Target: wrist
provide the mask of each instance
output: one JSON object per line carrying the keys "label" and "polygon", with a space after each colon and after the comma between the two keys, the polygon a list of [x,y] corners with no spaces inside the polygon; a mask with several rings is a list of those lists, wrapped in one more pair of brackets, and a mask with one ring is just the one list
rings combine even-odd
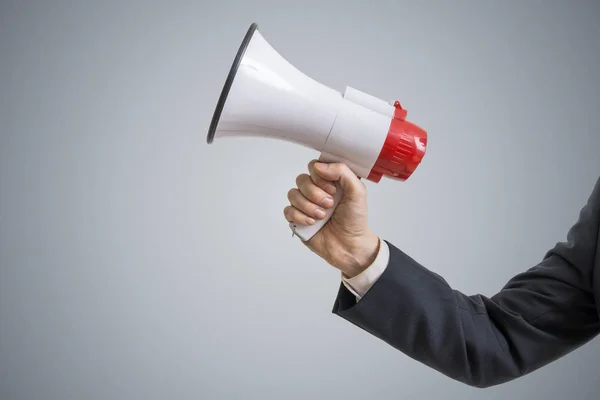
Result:
{"label": "wrist", "polygon": [[380,238],[372,232],[368,232],[368,233],[356,241],[356,243],[349,251],[349,262],[342,271],[347,278],[352,278],[361,273],[371,265],[375,260],[379,251],[380,243]]}

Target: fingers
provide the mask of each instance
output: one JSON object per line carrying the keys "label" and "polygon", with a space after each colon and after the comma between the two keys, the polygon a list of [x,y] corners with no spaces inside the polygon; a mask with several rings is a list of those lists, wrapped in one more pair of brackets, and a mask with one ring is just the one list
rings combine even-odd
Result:
{"label": "fingers", "polygon": [[313,167],[317,176],[326,181],[338,181],[344,191],[345,195],[363,194],[365,189],[364,185],[352,170],[344,163],[328,163],[316,162]]}
{"label": "fingers", "polygon": [[[301,194],[309,201],[319,206],[327,208],[333,206],[333,197],[329,194],[323,189],[315,184],[310,176],[306,174],[302,174],[297,177],[296,182],[297,187]],[[332,184],[327,183],[323,186],[330,185]],[[335,193],[335,186],[333,186],[333,190]]]}
{"label": "fingers", "polygon": [[301,223],[303,221],[309,224],[313,224],[315,219],[323,219],[326,215],[325,209],[306,198],[299,189],[293,188],[288,193],[288,199],[292,207],[300,212],[300,214],[294,212],[295,218],[300,218],[300,220],[289,221]]}
{"label": "fingers", "polygon": [[315,164],[319,162],[316,160],[312,160],[308,165],[308,169],[311,179],[315,185],[322,189],[329,194],[333,196],[336,192],[336,188],[333,182],[325,180],[324,178],[317,173],[315,169]]}
{"label": "fingers", "polygon": [[305,174],[300,174],[296,180],[297,188],[291,189],[288,193],[288,199],[291,205],[284,209],[284,214],[288,222],[304,225],[313,225],[318,220],[325,218],[327,209],[333,206],[334,202],[332,195],[335,193],[335,187],[332,183],[327,181],[315,174],[316,184],[311,175]]}
{"label": "fingers", "polygon": [[348,166],[342,163],[325,163],[314,160],[308,164],[309,174],[302,174],[297,177],[296,182],[297,188],[291,189],[288,193],[288,198],[290,205],[284,208],[284,214],[287,221],[300,225],[314,225],[316,221],[326,217],[326,209],[331,208],[334,203],[333,196],[336,192],[335,182],[339,182],[346,196],[354,196],[364,194],[366,189],[364,185]]}
{"label": "fingers", "polygon": [[316,223],[316,221],[314,218],[310,217],[291,205],[284,208],[284,216],[288,222],[293,223],[297,225],[312,225]]}

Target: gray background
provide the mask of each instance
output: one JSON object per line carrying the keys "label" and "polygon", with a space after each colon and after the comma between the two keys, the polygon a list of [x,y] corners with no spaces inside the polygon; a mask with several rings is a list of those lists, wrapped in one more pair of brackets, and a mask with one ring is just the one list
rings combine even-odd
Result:
{"label": "gray background", "polygon": [[511,276],[538,262],[546,250],[565,237],[600,172],[598,113],[600,106],[600,3],[592,1],[528,1],[210,2],[127,2],[3,1],[0,7],[0,394],[2,400],[189,399],[597,399],[600,344],[597,340],[537,372],[507,384],[482,391],[455,382],[410,359],[331,313],[340,275],[291,237],[282,213],[288,190],[316,152],[289,143],[256,139],[234,139],[205,144],[206,131],[225,76],[246,29],[255,20],[272,46],[305,73],[340,91],[348,84],[384,99],[400,99],[412,120],[428,130],[431,143],[423,163],[408,183],[368,184],[372,229],[419,260],[464,293],[493,295]]}

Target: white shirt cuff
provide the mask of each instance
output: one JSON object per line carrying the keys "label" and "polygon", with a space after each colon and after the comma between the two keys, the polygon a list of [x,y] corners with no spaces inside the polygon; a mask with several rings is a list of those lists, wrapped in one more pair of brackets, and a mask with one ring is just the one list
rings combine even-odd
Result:
{"label": "white shirt cuff", "polygon": [[376,282],[386,269],[389,261],[389,248],[386,242],[380,239],[379,251],[373,263],[369,267],[359,274],[354,277],[350,278],[347,277],[342,274],[342,281],[346,288],[355,295],[357,302],[361,299]]}

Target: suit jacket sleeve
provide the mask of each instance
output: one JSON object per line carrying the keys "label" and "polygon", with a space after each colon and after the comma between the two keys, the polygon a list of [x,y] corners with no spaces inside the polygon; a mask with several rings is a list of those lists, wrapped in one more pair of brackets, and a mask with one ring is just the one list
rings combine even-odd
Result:
{"label": "suit jacket sleeve", "polygon": [[454,379],[475,387],[487,387],[503,383],[531,372],[553,361],[587,342],[600,332],[599,316],[593,293],[593,271],[598,256],[597,252],[600,212],[600,178],[588,201],[581,210],[578,219],[568,232],[566,242],[560,242],[547,252],[540,263],[514,277],[495,295],[488,297],[479,294],[468,296],[454,289],[440,276],[434,273],[388,242],[390,253],[388,266],[382,275],[360,301],[341,284],[333,312],[412,358]]}

